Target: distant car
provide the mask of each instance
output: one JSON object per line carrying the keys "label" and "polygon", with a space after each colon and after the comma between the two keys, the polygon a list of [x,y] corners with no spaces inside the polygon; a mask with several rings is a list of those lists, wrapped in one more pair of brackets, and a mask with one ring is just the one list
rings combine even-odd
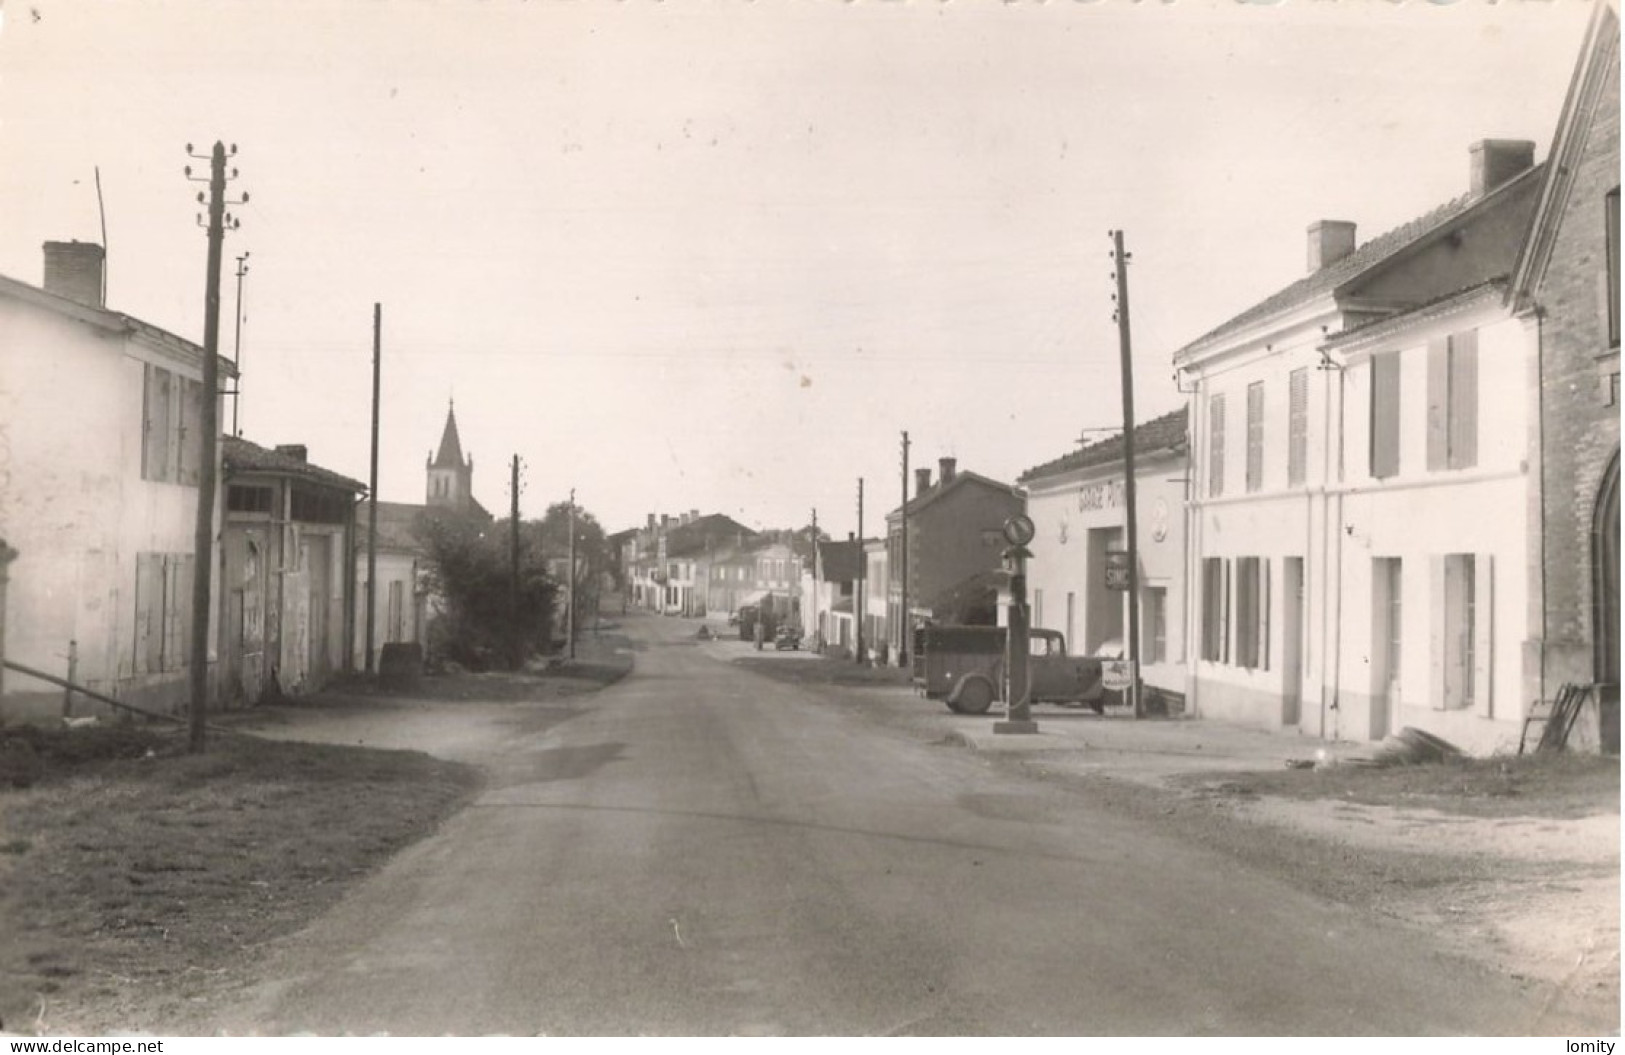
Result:
{"label": "distant car", "polygon": [[774,636],[774,650],[800,650],[802,636],[799,629],[789,626],[780,628]]}

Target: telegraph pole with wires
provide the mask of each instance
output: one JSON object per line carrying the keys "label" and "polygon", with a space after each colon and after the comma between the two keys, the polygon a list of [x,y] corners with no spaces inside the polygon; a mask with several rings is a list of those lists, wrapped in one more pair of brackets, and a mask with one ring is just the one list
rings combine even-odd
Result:
{"label": "telegraph pole with wires", "polygon": [[243,279],[250,270],[246,263],[252,253],[247,251],[236,257],[236,296],[234,354],[233,360],[236,376],[232,393],[233,399],[232,435],[240,437],[239,416],[242,383],[241,368],[241,335],[243,320],[242,304],[243,294]]}
{"label": "telegraph pole with wires", "polygon": [[[226,206],[247,203],[248,194],[233,202],[226,198],[226,182],[237,177],[237,169],[226,170],[227,146],[217,141],[208,155],[195,154],[190,143],[186,148],[189,156],[210,161],[209,177],[193,177],[191,165],[184,169],[187,180],[209,183],[208,195],[200,191],[196,199],[209,207],[206,223],[200,214],[197,222],[207,230],[206,286],[201,398],[198,419],[200,444],[189,651],[189,750],[195,754],[205,747],[205,720],[208,698],[208,655],[214,526],[217,485],[220,381],[218,360],[221,259],[225,230],[238,228],[239,222],[226,212]],[[237,153],[233,144],[230,155]]]}
{"label": "telegraph pole with wires", "polygon": [[1123,231],[1112,230],[1116,291],[1113,296],[1116,305],[1114,316],[1119,328],[1122,396],[1127,552],[1127,657],[1129,669],[1129,696],[1135,719],[1144,717],[1140,676],[1139,573],[1137,534],[1133,385],[1128,286],[1126,272],[1131,255],[1124,250]]}

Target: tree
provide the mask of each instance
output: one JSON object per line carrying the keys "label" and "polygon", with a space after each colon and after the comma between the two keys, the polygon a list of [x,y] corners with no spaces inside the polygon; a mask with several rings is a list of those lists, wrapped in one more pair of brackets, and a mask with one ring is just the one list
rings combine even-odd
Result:
{"label": "tree", "polygon": [[518,584],[512,576],[511,521],[484,523],[453,513],[428,510],[419,523],[419,534],[427,549],[426,583],[441,606],[429,627],[428,650],[431,660],[451,660],[478,671],[502,662],[517,669],[529,656],[550,648],[555,595],[558,588],[544,561],[539,526],[522,522]]}
{"label": "tree", "polygon": [[[597,615],[603,577],[611,571],[612,561],[606,534],[596,516],[577,505],[574,510],[575,546],[575,565],[573,578],[569,567],[571,504],[567,501],[550,504],[539,524],[539,540],[549,567],[555,569],[554,576],[561,583],[574,582],[569,594],[574,606],[574,625],[578,630]],[[560,618],[565,618],[561,607]]]}

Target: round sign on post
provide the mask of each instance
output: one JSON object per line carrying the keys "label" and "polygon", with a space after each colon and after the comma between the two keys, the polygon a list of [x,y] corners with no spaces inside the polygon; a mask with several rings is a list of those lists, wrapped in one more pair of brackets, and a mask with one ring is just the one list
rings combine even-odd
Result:
{"label": "round sign on post", "polygon": [[1126,691],[1132,683],[1132,671],[1130,661],[1120,659],[1118,660],[1104,660],[1102,666],[1102,687],[1109,691],[1120,692]]}

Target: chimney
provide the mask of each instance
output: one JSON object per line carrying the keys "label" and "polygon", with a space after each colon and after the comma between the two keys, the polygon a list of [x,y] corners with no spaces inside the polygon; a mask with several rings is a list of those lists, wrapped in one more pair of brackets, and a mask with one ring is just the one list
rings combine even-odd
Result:
{"label": "chimney", "polygon": [[278,444],[275,448],[276,453],[292,458],[300,462],[308,462],[308,450],[305,444]]}
{"label": "chimney", "polygon": [[44,279],[43,286],[46,291],[92,307],[103,307],[102,285],[104,250],[99,244],[72,242],[44,242]]}
{"label": "chimney", "polygon": [[1534,145],[1533,141],[1486,139],[1470,145],[1470,190],[1474,197],[1485,195],[1532,167],[1534,160]]}
{"label": "chimney", "polygon": [[660,514],[660,525],[663,530],[669,526],[670,518],[669,514]]}
{"label": "chimney", "polygon": [[646,530],[653,531],[656,526],[656,515],[653,513],[647,513]]}
{"label": "chimney", "polygon": [[697,508],[690,511],[690,521],[692,522],[700,519],[700,512]]}
{"label": "chimney", "polygon": [[931,469],[928,467],[915,468],[916,482],[916,497],[922,494],[931,487]]}
{"label": "chimney", "polygon": [[940,481],[943,486],[948,485],[956,476],[956,457],[940,457],[939,462],[939,471]]}
{"label": "chimney", "polygon": [[1308,251],[1307,256],[1308,272],[1312,274],[1350,255],[1356,247],[1356,224],[1347,221],[1319,220],[1308,227]]}

